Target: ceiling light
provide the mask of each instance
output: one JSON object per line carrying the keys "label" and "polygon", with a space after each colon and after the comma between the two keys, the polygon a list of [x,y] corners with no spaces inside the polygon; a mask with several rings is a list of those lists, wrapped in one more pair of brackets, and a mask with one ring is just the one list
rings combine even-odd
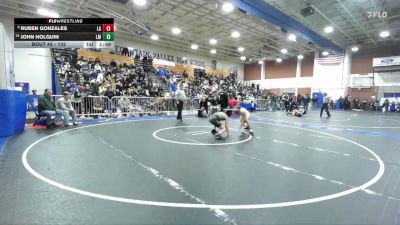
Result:
{"label": "ceiling light", "polygon": [[330,54],[326,51],[323,51],[322,54],[324,56],[326,56]]}
{"label": "ceiling light", "polygon": [[59,14],[55,12],[52,12],[44,8],[39,8],[37,11],[38,14],[44,16],[54,18],[58,18],[59,16]]}
{"label": "ceiling light", "polygon": [[182,57],[183,60],[187,60],[187,57]]}
{"label": "ceiling light", "polygon": [[147,1],[145,0],[133,0],[134,4],[139,6],[143,6],[146,5]]}
{"label": "ceiling light", "polygon": [[210,38],[209,43],[213,45],[217,44],[217,40],[215,39],[211,39]]}
{"label": "ceiling light", "polygon": [[234,7],[231,3],[227,2],[225,2],[222,6],[222,10],[227,13],[231,13],[229,12],[233,11]]}
{"label": "ceiling light", "polygon": [[252,59],[250,57],[249,61],[252,62]]}
{"label": "ceiling light", "polygon": [[172,29],[172,33],[176,35],[180,34],[181,33],[181,29],[180,29],[176,27],[175,27],[173,28]]}
{"label": "ceiling light", "polygon": [[380,36],[380,37],[384,38],[390,36],[390,35],[389,31],[384,31],[379,34]]}
{"label": "ceiling light", "polygon": [[241,56],[240,58],[243,62],[244,60],[245,62],[246,58],[245,56]]}
{"label": "ceiling light", "polygon": [[238,49],[236,49],[240,52],[243,52],[244,50],[244,48],[242,47],[238,47]]}
{"label": "ceiling light", "polygon": [[237,31],[233,31],[231,34],[232,37],[234,38],[238,38],[240,35],[241,34]]}
{"label": "ceiling light", "polygon": [[54,0],[42,0],[45,2],[54,2]]}
{"label": "ceiling light", "polygon": [[297,59],[298,58],[299,59],[303,59],[305,57],[302,55],[298,55]]}
{"label": "ceiling light", "polygon": [[355,46],[351,48],[352,53],[353,52],[356,52],[360,49],[356,46]]}
{"label": "ceiling light", "polygon": [[283,61],[282,60],[281,58],[277,58],[276,61],[277,62],[279,63]]}
{"label": "ceiling light", "polygon": [[263,64],[263,61],[261,60],[257,62],[259,63],[257,64]]}
{"label": "ceiling light", "polygon": [[293,34],[289,34],[288,37],[289,40],[292,41],[296,41],[296,35]]}
{"label": "ceiling light", "polygon": [[216,49],[211,49],[210,52],[212,54],[216,54]]}
{"label": "ceiling light", "polygon": [[194,50],[198,49],[198,45],[196,44],[192,44],[191,47],[191,49],[195,49]]}
{"label": "ceiling light", "polygon": [[285,54],[289,51],[287,49],[283,48],[282,50],[281,48],[281,53]]}
{"label": "ceiling light", "polygon": [[334,31],[332,30],[334,30],[332,26],[328,26],[324,28],[324,32],[326,33],[330,33]]}
{"label": "ceiling light", "polygon": [[159,36],[154,34],[152,36],[151,34],[151,39],[154,40],[159,40]]}

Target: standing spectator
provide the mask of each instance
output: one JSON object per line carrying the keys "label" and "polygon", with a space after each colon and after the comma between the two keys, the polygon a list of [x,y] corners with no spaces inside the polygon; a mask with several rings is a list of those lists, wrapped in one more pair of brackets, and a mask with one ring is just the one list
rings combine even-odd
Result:
{"label": "standing spectator", "polygon": [[58,109],[62,110],[62,112],[64,119],[64,126],[68,126],[72,125],[69,121],[71,115],[72,118],[73,125],[79,125],[78,124],[76,121],[76,113],[71,103],[71,96],[70,92],[64,92],[63,94],[63,98],[58,99],[56,103]]}
{"label": "standing spectator", "polygon": [[189,75],[186,69],[185,69],[182,74],[184,81],[187,82],[189,81]]}
{"label": "standing spectator", "polygon": [[342,110],[343,108],[344,102],[344,98],[341,96],[340,95],[339,102],[339,109]]}
{"label": "standing spectator", "polygon": [[183,89],[183,85],[181,84],[180,84],[176,92],[177,100],[178,98],[178,103],[177,108],[178,106],[178,111],[177,120],[181,121],[182,123],[182,113],[184,101],[186,100],[186,95]]}
{"label": "standing spectator", "polygon": [[221,111],[224,111],[228,106],[228,95],[227,97],[226,93],[222,92],[220,96],[219,102],[221,109]]}
{"label": "standing spectator", "polygon": [[177,86],[176,82],[172,82],[174,83],[171,83],[170,88],[171,92],[174,93],[177,91]]}
{"label": "standing spectator", "polygon": [[324,93],[323,101],[323,105],[322,105],[320,113],[320,117],[322,117],[323,110],[325,109],[329,119],[331,115],[330,116],[329,108],[330,98],[326,95],[328,94]]}
{"label": "standing spectator", "polygon": [[303,107],[306,112],[308,109],[309,104],[311,100],[310,97],[309,93],[308,95],[307,93],[305,97],[304,95]]}
{"label": "standing spectator", "polygon": [[344,110],[349,110],[350,108],[350,99],[349,101],[350,96],[348,95],[344,98],[343,105]]}
{"label": "standing spectator", "polygon": [[312,107],[315,108],[316,108],[316,104],[318,99],[317,100],[317,96],[314,95],[312,98]]}
{"label": "standing spectator", "polygon": [[46,121],[46,125],[49,129],[49,127],[53,127],[56,125],[55,124],[51,117],[54,116],[59,117],[62,115],[62,111],[56,109],[55,103],[51,100],[52,92],[53,91],[49,89],[45,89],[43,96],[39,97],[38,102],[38,106],[39,116],[45,116],[47,117]]}
{"label": "standing spectator", "polygon": [[81,114],[82,112],[81,105],[81,101],[83,88],[82,86],[78,86],[77,90],[74,93],[74,101],[73,99],[74,108],[76,109],[77,113],[77,114]]}
{"label": "standing spectator", "polygon": [[277,107],[277,97],[274,92],[273,94],[272,92],[271,99],[271,105],[272,111],[276,111]]}

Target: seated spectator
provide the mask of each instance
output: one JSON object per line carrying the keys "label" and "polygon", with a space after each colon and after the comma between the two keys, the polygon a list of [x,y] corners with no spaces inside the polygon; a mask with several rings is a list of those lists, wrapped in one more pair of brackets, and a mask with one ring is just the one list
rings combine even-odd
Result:
{"label": "seated spectator", "polygon": [[71,103],[71,93],[69,92],[64,92],[63,94],[63,98],[58,99],[56,103],[58,109],[62,111],[62,114],[64,118],[64,126],[68,126],[73,125],[69,121],[71,115],[73,124],[74,125],[78,125],[78,123],[76,121],[76,113]]}
{"label": "seated spectator", "polygon": [[129,112],[130,106],[131,106],[130,101],[126,96],[124,96],[118,100],[118,105],[120,112],[121,113],[125,113]]}
{"label": "seated spectator", "polygon": [[198,112],[198,117],[207,117],[208,115],[208,101],[205,96],[203,96],[200,102]]}
{"label": "seated spectator", "polygon": [[57,110],[53,101],[51,99],[52,91],[53,90],[45,89],[43,96],[40,96],[38,102],[38,106],[39,116],[45,116],[47,117],[46,121],[46,125],[49,129],[49,127],[54,127],[56,126],[52,118],[52,116],[60,117],[62,115],[62,111],[61,110]]}

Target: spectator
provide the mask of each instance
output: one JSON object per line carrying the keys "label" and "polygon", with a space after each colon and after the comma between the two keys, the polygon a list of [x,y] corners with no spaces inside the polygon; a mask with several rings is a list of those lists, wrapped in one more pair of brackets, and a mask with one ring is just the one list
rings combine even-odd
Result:
{"label": "spectator", "polygon": [[304,110],[307,111],[308,109],[309,104],[311,100],[310,97],[309,93],[308,95],[307,93],[305,97],[304,95],[303,106]]}
{"label": "spectator", "polygon": [[385,100],[382,106],[383,106],[383,110],[384,112],[388,112],[389,110],[389,108],[390,104],[388,99],[385,99]]}
{"label": "spectator", "polygon": [[331,116],[329,110],[329,106],[328,106],[330,102],[330,98],[328,97],[326,93],[322,94],[324,95],[323,100],[323,104],[321,108],[320,115],[321,118],[322,116],[322,115],[324,108],[327,114],[329,119]]}
{"label": "spectator", "polygon": [[198,117],[207,117],[208,115],[208,101],[206,97],[207,96],[203,96],[201,99],[199,106],[198,115]]}
{"label": "spectator", "polygon": [[47,128],[56,126],[53,120],[52,121],[52,116],[60,117],[62,115],[62,111],[56,109],[55,104],[51,99],[52,94],[52,90],[48,89],[45,89],[43,96],[39,97],[38,104],[38,105],[39,116],[47,116],[46,123]]}
{"label": "spectator", "polygon": [[[64,126],[77,125],[79,124],[76,121],[76,113],[71,103],[71,93],[69,92],[64,92],[63,94],[63,98],[58,99],[56,103],[58,109],[61,110],[64,118]],[[70,118],[71,115],[73,124],[69,122]]]}
{"label": "spectator", "polygon": [[116,66],[117,68],[117,63],[116,63],[114,58],[113,58],[110,63],[111,67],[115,68]]}
{"label": "spectator", "polygon": [[78,86],[77,90],[74,93],[74,99],[73,101],[74,107],[77,111],[77,114],[81,114],[82,112],[81,105],[83,88],[82,86]]}
{"label": "spectator", "polygon": [[339,109],[342,110],[343,108],[344,102],[344,98],[341,96],[340,95],[339,102]]}

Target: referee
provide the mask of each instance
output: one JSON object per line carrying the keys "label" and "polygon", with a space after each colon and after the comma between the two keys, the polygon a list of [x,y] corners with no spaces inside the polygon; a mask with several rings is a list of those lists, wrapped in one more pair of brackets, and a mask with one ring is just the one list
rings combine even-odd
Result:
{"label": "referee", "polygon": [[177,107],[178,109],[177,120],[183,122],[182,117],[182,113],[184,101],[186,100],[186,96],[184,91],[183,89],[183,85],[184,84],[180,83],[176,92],[176,94],[178,101]]}

